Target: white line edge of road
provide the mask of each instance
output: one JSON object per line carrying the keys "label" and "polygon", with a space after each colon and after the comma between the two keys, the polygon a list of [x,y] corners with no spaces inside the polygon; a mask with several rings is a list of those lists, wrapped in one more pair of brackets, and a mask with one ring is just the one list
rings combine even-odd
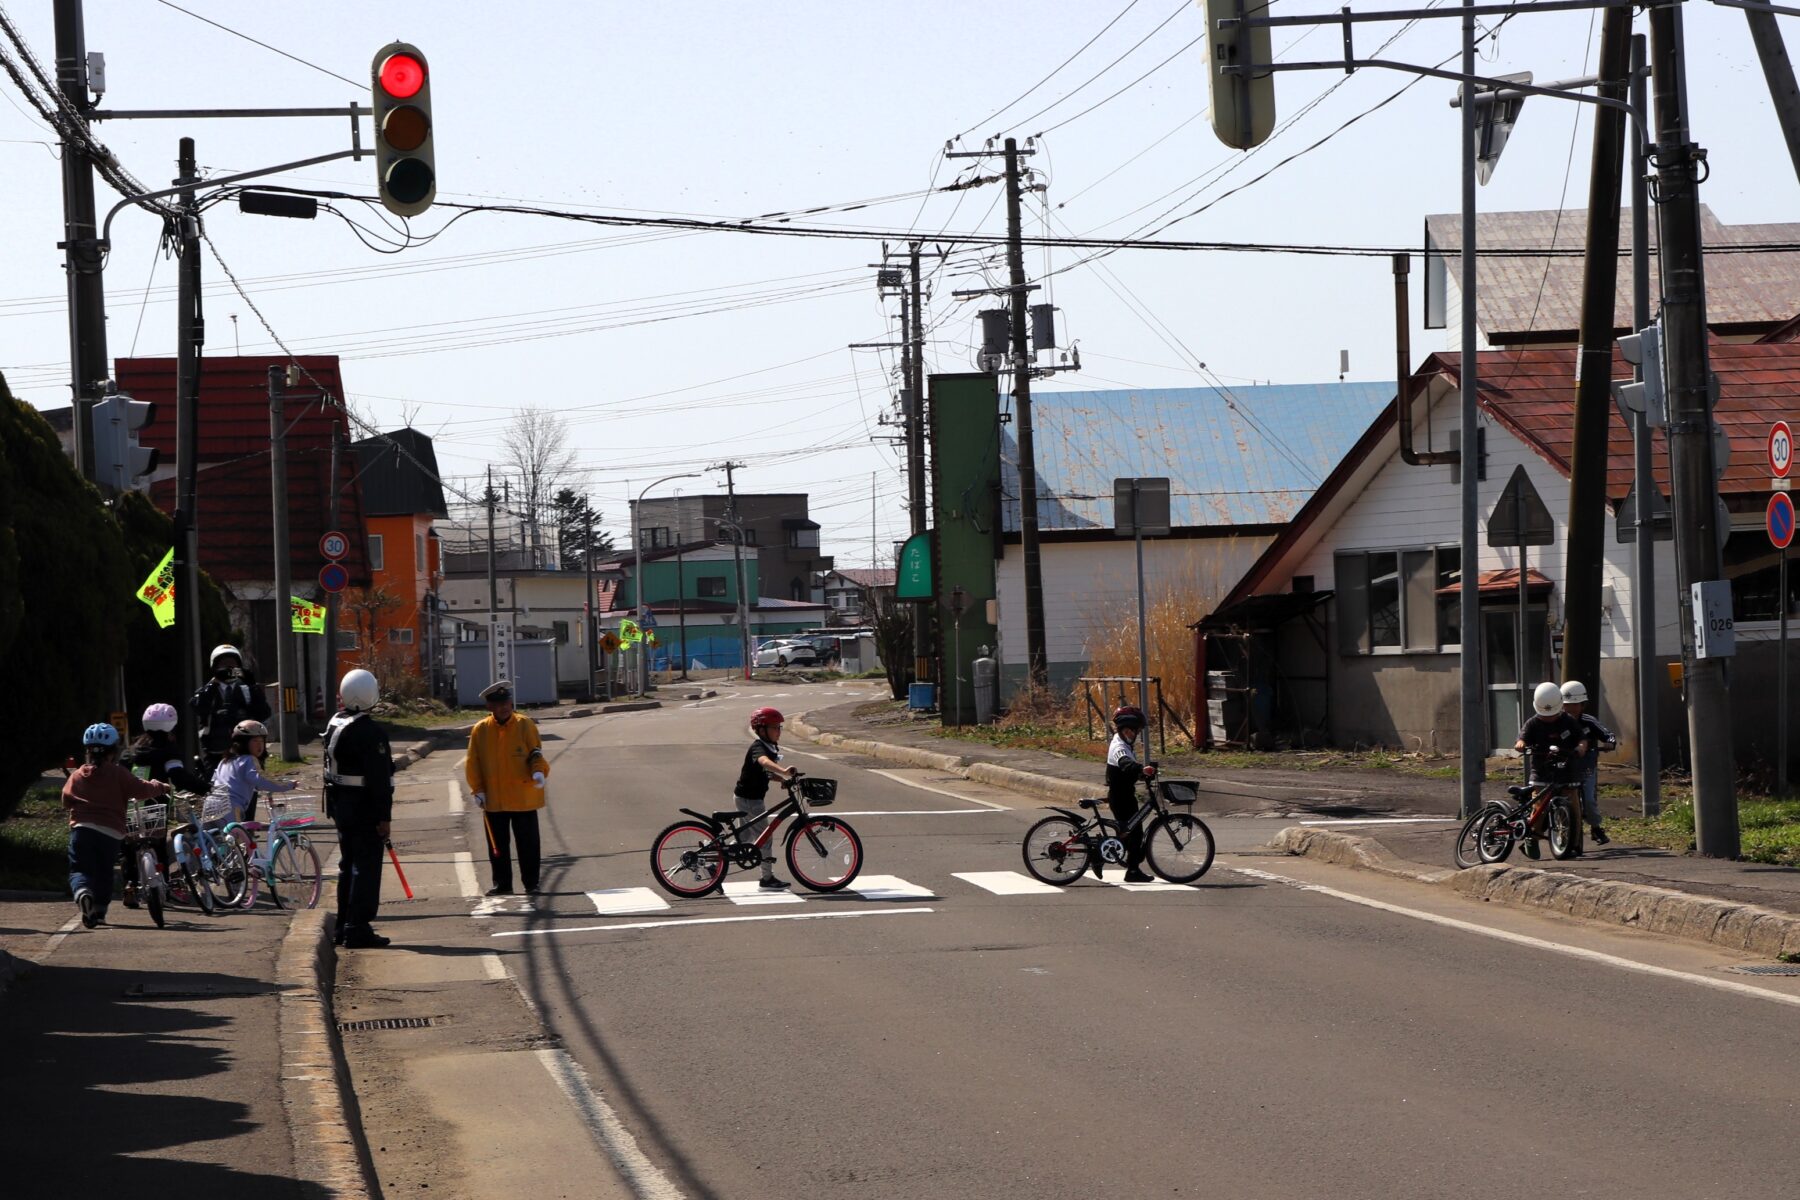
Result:
{"label": "white line edge of road", "polygon": [[490,934],[492,938],[542,936],[589,932],[610,932],[658,928],[690,927],[731,923],[835,919],[932,913],[936,911],[928,906],[844,912],[812,913],[706,918],[680,918],[609,925],[595,925],[556,929],[552,928],[505,931]]}
{"label": "white line edge of road", "polygon": [[1363,825],[1388,824],[1436,823],[1456,823],[1463,818],[1438,817],[1382,817],[1378,818],[1309,819],[1297,821],[1298,825],[1309,826]]}
{"label": "white line edge of road", "polygon": [[460,786],[455,779],[447,780],[448,798],[448,809],[451,816],[459,816],[465,811],[465,804]]}
{"label": "white line edge of road", "polygon": [[966,814],[990,814],[995,810],[984,808],[967,808],[963,809],[935,810],[874,810],[835,812],[826,815],[845,817],[854,816],[860,817],[893,816],[943,815]]}
{"label": "white line edge of road", "polygon": [[1251,878],[1282,884],[1370,908],[1535,949],[1543,950],[1594,963],[1759,999],[1800,1007],[1800,995],[1794,995],[1741,983],[1648,964],[1598,951],[1563,944],[1389,903],[1253,868],[1227,867],[1231,871]]}
{"label": "white line edge of road", "polygon": [[615,1111],[599,1096],[581,1067],[566,1051],[559,1048],[539,1048],[533,1053],[578,1112],[596,1143],[611,1161],[639,1200],[683,1200],[682,1194],[642,1151]]}
{"label": "white line edge of road", "polygon": [[32,955],[22,956],[35,965],[42,965],[58,948],[74,929],[80,925],[80,917],[76,916],[67,921],[55,934],[50,937],[42,950]]}
{"label": "white line edge of road", "polygon": [[953,798],[968,803],[980,805],[992,811],[1013,811],[1008,806],[967,796],[953,791],[903,777],[892,771],[871,769],[869,773],[909,787]]}
{"label": "white line edge of road", "polygon": [[475,871],[472,854],[466,851],[454,852],[453,862],[461,894],[468,899],[480,896],[481,892],[480,883]]}

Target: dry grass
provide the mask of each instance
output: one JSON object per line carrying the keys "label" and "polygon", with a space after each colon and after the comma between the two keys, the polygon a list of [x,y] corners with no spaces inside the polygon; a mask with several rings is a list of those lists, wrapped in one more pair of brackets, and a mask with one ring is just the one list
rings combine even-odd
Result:
{"label": "dry grass", "polygon": [[[1189,728],[1194,729],[1194,632],[1189,626],[1210,607],[1210,600],[1171,586],[1147,597],[1145,631],[1149,676],[1160,680],[1162,698]],[[1136,607],[1134,602],[1112,608],[1086,638],[1089,657],[1088,675],[1136,677],[1139,669]],[[1072,699],[1078,716],[1083,697],[1079,685]]]}

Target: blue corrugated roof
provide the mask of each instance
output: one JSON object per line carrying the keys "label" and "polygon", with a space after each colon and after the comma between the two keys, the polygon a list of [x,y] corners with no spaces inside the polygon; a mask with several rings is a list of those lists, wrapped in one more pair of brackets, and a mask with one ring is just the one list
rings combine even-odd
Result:
{"label": "blue corrugated roof", "polygon": [[[1393,383],[1328,383],[1211,388],[1035,392],[1032,398],[1039,495],[1040,530],[1111,529],[1113,479],[1128,476],[1169,476],[1172,487],[1172,524],[1178,527],[1284,523],[1295,513],[1394,396]],[[1017,531],[1019,511],[1015,428],[1009,423],[1002,430],[1004,521],[1007,532]]]}

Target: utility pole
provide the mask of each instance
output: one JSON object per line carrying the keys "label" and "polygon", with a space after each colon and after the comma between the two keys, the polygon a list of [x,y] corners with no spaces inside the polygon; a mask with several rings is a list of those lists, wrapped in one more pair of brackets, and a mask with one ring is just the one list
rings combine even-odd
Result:
{"label": "utility pole", "polygon": [[[179,143],[177,184],[182,185],[178,230],[179,247],[176,418],[176,503],[173,519],[175,593],[182,693],[184,700],[195,694],[203,677],[198,556],[197,501],[198,411],[204,328],[200,270],[199,208],[194,184],[198,183],[194,139],[182,138]],[[183,720],[179,725],[184,759],[193,760],[198,750],[196,722]]]}
{"label": "utility pole", "polygon": [[1021,538],[1028,668],[1031,687],[1047,687],[1047,659],[1043,588],[1038,535],[1037,494],[1030,389],[1033,361],[1027,338],[1026,302],[1028,295],[1022,258],[1020,151],[1014,138],[1005,139],[1006,190],[1012,357],[1018,463]]}
{"label": "utility pole", "polygon": [[[909,242],[910,296],[908,311],[910,326],[905,332],[909,346],[906,360],[910,375],[908,382],[907,433],[910,533],[915,536],[924,534],[928,527],[928,518],[925,474],[924,351],[920,266],[920,242]],[[914,605],[912,624],[915,680],[926,681],[932,678],[932,659],[923,606]]]}
{"label": "utility pole", "polygon": [[487,485],[484,497],[487,513],[487,573],[489,600],[489,635],[488,639],[489,683],[499,682],[499,619],[497,583],[495,518],[497,497],[492,481],[492,469],[490,464],[487,471]]}
{"label": "utility pole", "polygon": [[724,470],[727,475],[728,503],[723,524],[732,531],[737,591],[737,606],[744,677],[750,678],[752,663],[749,611],[742,551],[743,543],[743,530],[739,523],[735,499],[733,470],[742,468],[744,464],[727,461],[718,468]]}
{"label": "utility pole", "polygon": [[679,489],[676,489],[676,496],[674,533],[677,573],[676,588],[677,610],[681,661],[679,678],[683,681],[689,680],[688,667],[689,663],[685,620],[684,533]]}
{"label": "utility pole", "polygon": [[[1652,511],[1657,485],[1654,478],[1652,433],[1646,411],[1631,413],[1634,451],[1634,493],[1638,510],[1634,534],[1633,627],[1637,653],[1637,700],[1639,760],[1643,813],[1646,819],[1660,814],[1660,766],[1658,703],[1653,667],[1656,657],[1655,580],[1655,526],[1643,516]],[[1632,138],[1631,200],[1633,264],[1633,329],[1642,330],[1650,324],[1650,285],[1648,255],[1648,154],[1640,138]],[[1646,40],[1642,34],[1631,38],[1631,104],[1640,113],[1647,113]],[[1636,381],[1643,382],[1643,363],[1635,371]]]}
{"label": "utility pole", "polygon": [[[1619,205],[1627,115],[1618,108],[1602,107],[1595,111],[1580,330],[1581,345],[1570,462],[1569,519],[1565,572],[1565,621],[1561,679],[1584,681],[1592,697],[1599,697],[1601,610],[1607,503],[1607,467],[1615,311],[1618,289]],[[1624,101],[1629,70],[1632,12],[1625,8],[1608,8],[1603,17],[1598,69],[1599,96]],[[1574,832],[1579,842],[1579,821]]]}
{"label": "utility pole", "polygon": [[[325,711],[332,712],[338,673],[337,633],[339,616],[339,592],[327,592],[325,624]],[[343,451],[343,429],[334,416],[333,422],[329,481],[328,524],[329,530],[337,530],[341,515],[341,466]],[[429,636],[425,647],[427,656],[424,663],[428,680],[435,677],[429,657]],[[435,613],[427,611],[427,633],[435,624]],[[422,572],[426,566],[422,562],[418,567]]]}
{"label": "utility pole", "polygon": [[1744,10],[1782,130],[1786,145],[1797,174],[1800,174],[1800,89],[1779,28],[1774,11],[1745,6]]}
{"label": "utility pole", "polygon": [[71,354],[72,428],[76,465],[83,478],[94,478],[94,449],[89,425],[91,406],[104,396],[109,370],[105,323],[104,287],[94,195],[92,158],[88,149],[87,118],[91,108],[82,0],[54,0],[57,87],[75,116],[62,115],[61,150],[64,196],[64,242]]}
{"label": "utility pole", "polygon": [[1694,794],[1697,854],[1735,859],[1740,851],[1729,691],[1724,662],[1717,656],[1698,657],[1693,628],[1693,586],[1720,579],[1722,539],[1713,450],[1713,428],[1697,169],[1704,152],[1689,139],[1682,11],[1679,5],[1653,7],[1649,12],[1652,73],[1656,103],[1657,208],[1667,386],[1669,448],[1678,591],[1683,633],[1683,661]]}
{"label": "utility pole", "polygon": [[583,558],[585,581],[584,611],[588,669],[586,694],[591,698],[595,695],[595,680],[598,673],[597,655],[598,629],[593,569],[594,540],[593,535],[593,508],[589,498],[583,497],[584,529]]}
{"label": "utility pole", "polygon": [[[1462,99],[1461,229],[1460,242],[1461,337],[1459,383],[1461,489],[1460,494],[1460,799],[1461,815],[1466,818],[1480,809],[1489,739],[1484,724],[1483,684],[1480,666],[1481,631],[1479,598],[1480,552],[1479,529],[1478,367],[1476,305],[1476,141],[1477,115],[1471,85],[1463,83]],[[1475,75],[1475,29],[1474,0],[1463,0],[1461,73],[1466,77]],[[1516,647],[1515,662],[1523,669],[1526,647]]]}
{"label": "utility pole", "polygon": [[271,365],[267,370],[271,447],[271,493],[273,516],[274,571],[276,596],[274,605],[281,748],[283,758],[293,762],[299,758],[297,718],[297,678],[292,631],[290,543],[289,539],[287,469],[285,436],[283,367]]}

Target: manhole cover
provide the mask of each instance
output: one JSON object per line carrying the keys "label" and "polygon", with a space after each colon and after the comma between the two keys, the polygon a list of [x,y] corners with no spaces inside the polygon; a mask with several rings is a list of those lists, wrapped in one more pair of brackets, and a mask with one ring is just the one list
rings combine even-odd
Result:
{"label": "manhole cover", "polygon": [[430,1027],[435,1019],[428,1017],[400,1017],[340,1022],[337,1027],[340,1032],[360,1032],[364,1031],[413,1029]]}
{"label": "manhole cover", "polygon": [[1800,976],[1800,964],[1766,964],[1762,965],[1735,966],[1729,969],[1738,973],[1762,976]]}

